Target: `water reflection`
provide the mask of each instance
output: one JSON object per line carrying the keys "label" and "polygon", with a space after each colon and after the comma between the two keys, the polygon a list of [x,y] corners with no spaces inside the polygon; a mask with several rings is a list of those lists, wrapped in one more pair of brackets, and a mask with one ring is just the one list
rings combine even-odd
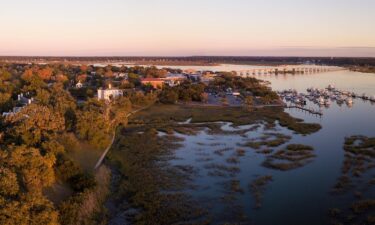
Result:
{"label": "water reflection", "polygon": [[[353,99],[353,104],[339,104],[335,102],[328,107],[320,108],[324,116],[316,116],[297,109],[286,109],[292,116],[303,119],[307,122],[321,123],[322,128],[319,132],[306,136],[299,135],[279,126],[275,126],[275,131],[291,136],[289,143],[298,143],[313,146],[316,157],[312,162],[301,168],[285,172],[263,167],[262,164],[267,156],[258,153],[253,149],[243,146],[249,139],[260,138],[267,130],[262,124],[256,129],[245,133],[245,135],[233,134],[211,134],[204,130],[195,136],[179,135],[184,138],[183,147],[176,152],[178,160],[171,162],[175,164],[193,165],[199,169],[199,176],[193,181],[199,188],[189,191],[193,196],[203,201],[215,216],[218,222],[225,218],[229,221],[241,221],[245,218],[256,224],[284,224],[328,224],[327,212],[329,208],[340,206],[349,206],[354,198],[352,194],[337,196],[330,193],[341,173],[344,157],[343,145],[346,137],[356,135],[375,136],[375,104],[359,99]],[[375,74],[367,74],[345,71],[318,74],[300,75],[266,75],[257,77],[271,82],[272,87],[276,90],[295,89],[299,92],[305,92],[309,87],[323,88],[331,84],[335,84],[337,88],[357,93],[366,93],[371,96],[375,95]],[[271,175],[273,178],[262,199],[262,208],[254,210],[255,202],[248,185],[259,176]],[[245,150],[245,154],[232,164],[229,159],[235,155],[237,150]],[[213,174],[211,170],[220,169],[218,165],[225,165],[221,169],[232,168],[232,173],[226,172]],[[224,123],[223,128],[228,131],[236,131],[250,127],[233,128],[230,124]],[[373,197],[375,193],[374,186],[363,193],[364,197]],[[313,102],[307,101],[307,107],[317,107]],[[222,201],[228,198],[227,193],[232,193],[230,201]],[[228,190],[228,181],[232,186],[232,190]],[[228,213],[236,219],[228,219]],[[276,148],[282,149],[286,144]],[[369,172],[373,174],[374,169]],[[233,188],[234,183],[237,187]]]}

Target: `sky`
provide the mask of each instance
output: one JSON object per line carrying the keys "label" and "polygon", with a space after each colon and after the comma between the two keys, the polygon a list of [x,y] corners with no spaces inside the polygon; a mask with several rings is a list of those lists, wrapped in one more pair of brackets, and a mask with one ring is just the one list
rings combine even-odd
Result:
{"label": "sky", "polygon": [[39,56],[181,56],[204,55],[268,56],[366,56],[375,57],[375,0],[369,0],[31,0],[0,0],[0,55]]}

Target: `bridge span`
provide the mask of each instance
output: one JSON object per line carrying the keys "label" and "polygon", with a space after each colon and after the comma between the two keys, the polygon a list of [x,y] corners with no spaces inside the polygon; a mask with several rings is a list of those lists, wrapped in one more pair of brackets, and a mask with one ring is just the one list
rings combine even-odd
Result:
{"label": "bridge span", "polygon": [[346,69],[340,67],[326,66],[278,66],[280,67],[276,67],[258,68],[250,69],[234,71],[239,76],[245,77],[257,75],[270,75],[289,74],[308,74],[321,73],[337,71],[345,70]]}

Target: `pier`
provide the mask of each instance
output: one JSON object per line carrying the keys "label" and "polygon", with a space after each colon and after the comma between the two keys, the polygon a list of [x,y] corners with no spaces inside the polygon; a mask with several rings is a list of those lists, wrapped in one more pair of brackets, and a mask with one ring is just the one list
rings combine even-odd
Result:
{"label": "pier", "polygon": [[314,115],[323,116],[323,113],[319,111],[309,108],[306,108],[302,106],[294,105],[290,105],[285,108],[287,108],[294,109],[292,108],[296,109],[300,109],[299,110],[307,112]]}

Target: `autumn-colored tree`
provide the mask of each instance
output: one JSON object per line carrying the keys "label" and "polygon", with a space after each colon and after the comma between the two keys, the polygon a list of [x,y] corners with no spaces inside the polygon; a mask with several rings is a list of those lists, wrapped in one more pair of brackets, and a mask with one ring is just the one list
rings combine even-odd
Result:
{"label": "autumn-colored tree", "polygon": [[35,94],[36,94],[37,90],[47,87],[47,85],[39,76],[35,75],[30,75],[32,76],[22,76],[23,82],[26,84],[22,87],[22,91],[25,92],[31,92]]}
{"label": "autumn-colored tree", "polygon": [[9,93],[0,93],[0,112],[2,112],[10,110],[13,104],[12,105],[12,101],[11,94]]}
{"label": "autumn-colored tree", "polygon": [[106,70],[105,74],[103,75],[107,78],[112,78],[114,75],[112,71],[113,70]]}
{"label": "autumn-colored tree", "polygon": [[78,76],[77,75],[76,81],[78,81],[85,82],[87,78],[87,74],[82,74]]}
{"label": "autumn-colored tree", "polygon": [[24,145],[22,146],[10,146],[8,151],[8,155],[7,162],[10,167],[15,169],[15,170],[20,177],[20,182],[23,188],[33,193],[41,192],[42,188],[49,186],[55,181],[55,178],[53,168],[56,160],[54,154],[48,154],[44,156],[41,155],[39,149],[34,148],[30,148]]}
{"label": "autumn-colored tree", "polygon": [[0,166],[0,195],[7,196],[13,196],[17,194],[19,190],[19,187],[17,179],[17,174],[12,170],[3,166]]}
{"label": "autumn-colored tree", "polygon": [[3,81],[7,81],[11,80],[12,76],[10,72],[6,70],[0,70],[0,80]]}
{"label": "autumn-colored tree", "polygon": [[81,72],[86,73],[88,69],[88,66],[86,65],[81,65],[80,68]]}
{"label": "autumn-colored tree", "polygon": [[61,132],[65,130],[65,120],[63,115],[59,112],[55,112],[46,106],[42,106],[34,104],[32,104],[22,109],[19,113],[18,113],[7,118],[8,123],[12,124],[12,128],[8,128],[8,135],[14,138],[19,142],[32,146],[36,145],[46,140],[55,133]]}
{"label": "autumn-colored tree", "polygon": [[57,74],[56,77],[56,81],[62,83],[64,83],[68,81],[69,80],[67,76],[63,74],[59,73],[61,74]]}
{"label": "autumn-colored tree", "polygon": [[20,77],[24,80],[29,80],[34,74],[34,70],[32,69],[26,69],[22,76]]}
{"label": "autumn-colored tree", "polygon": [[50,80],[52,75],[53,71],[50,67],[47,67],[43,69],[37,71],[37,73],[43,81],[44,80]]}

